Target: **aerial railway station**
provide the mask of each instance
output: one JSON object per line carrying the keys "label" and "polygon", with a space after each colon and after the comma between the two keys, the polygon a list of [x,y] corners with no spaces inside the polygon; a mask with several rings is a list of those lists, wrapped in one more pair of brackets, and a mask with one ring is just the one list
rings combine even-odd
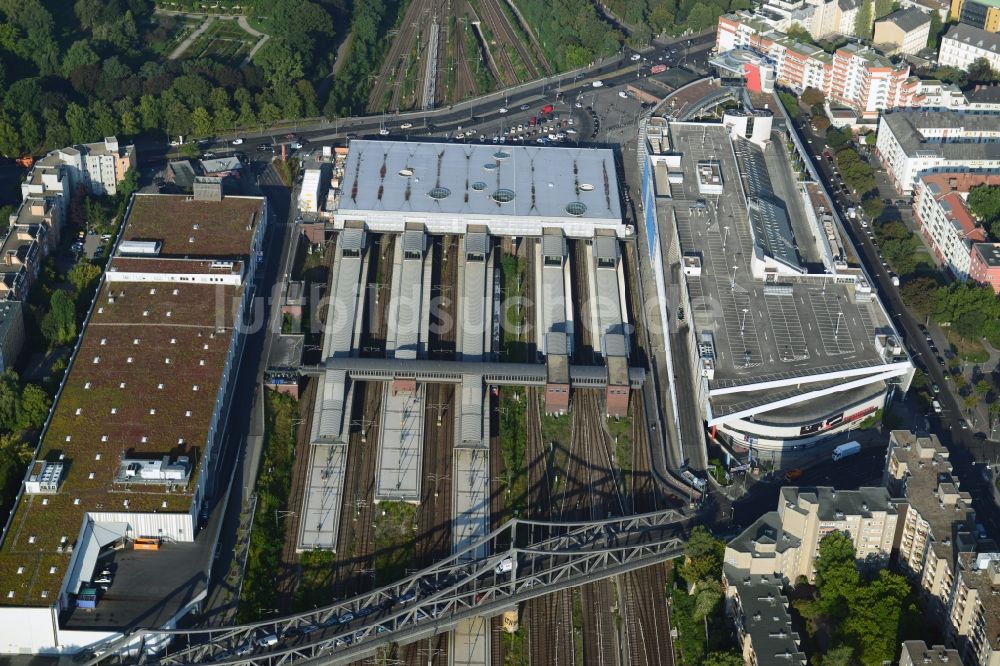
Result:
{"label": "aerial railway station", "polygon": [[[366,501],[356,491],[348,492],[361,447],[376,446],[372,503],[446,501],[452,551],[463,552],[491,530],[491,456],[491,400],[498,386],[543,387],[547,413],[567,414],[575,388],[603,389],[606,415],[625,415],[631,391],[641,386],[646,373],[628,365],[630,341],[620,240],[626,236],[613,154],[607,150],[353,141],[346,159],[326,228],[335,239],[321,365],[302,368],[302,374],[316,377],[308,479],[303,490],[298,548],[336,550]],[[449,640],[449,655],[457,663],[488,663],[490,632],[480,617],[459,623]],[[526,349],[535,350],[519,363],[505,356],[501,346],[512,309],[524,308]],[[523,302],[505,289],[501,258],[523,245],[527,267]],[[429,468],[428,450],[444,445],[451,446],[451,470]],[[583,328],[596,349],[591,358],[573,358]],[[594,295],[581,306],[573,297],[573,284]],[[451,498],[436,498],[440,479],[446,478]],[[588,259],[571,266],[572,249]]]}

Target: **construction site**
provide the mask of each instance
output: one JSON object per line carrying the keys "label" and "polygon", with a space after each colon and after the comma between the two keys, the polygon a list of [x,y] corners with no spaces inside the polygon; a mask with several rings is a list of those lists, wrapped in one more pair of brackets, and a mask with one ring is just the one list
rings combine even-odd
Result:
{"label": "construction site", "polygon": [[553,74],[531,29],[508,0],[413,0],[408,6],[372,87],[368,103],[368,112],[384,113],[418,109],[428,110],[450,105],[462,100]]}
{"label": "construction site", "polygon": [[[342,599],[373,591],[456,554],[471,561],[493,554],[468,549],[512,518],[547,521],[595,521],[667,509],[679,504],[653,477],[642,396],[646,350],[634,327],[636,253],[620,213],[618,176],[611,151],[473,146],[355,141],[347,155],[338,207],[325,235],[328,276],[320,364],[304,366],[308,441],[299,446],[301,474],[291,499],[295,551],[330,553],[329,591]],[[407,664],[596,663],[672,664],[665,593],[667,565],[660,564],[544,596],[469,619],[431,637],[380,647],[379,658]],[[528,162],[565,166],[536,177]]]}

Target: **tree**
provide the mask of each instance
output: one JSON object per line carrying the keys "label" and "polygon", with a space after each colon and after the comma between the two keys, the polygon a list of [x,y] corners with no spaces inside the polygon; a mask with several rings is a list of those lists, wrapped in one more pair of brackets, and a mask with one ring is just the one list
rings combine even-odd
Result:
{"label": "tree", "polygon": [[812,87],[807,87],[803,92],[800,98],[803,103],[811,107],[815,107],[824,103],[825,99],[823,92],[816,88]]}
{"label": "tree", "polygon": [[861,5],[855,18],[854,32],[856,37],[865,40],[870,39],[872,35],[873,17],[873,0],[864,0]]}
{"label": "tree", "polygon": [[862,203],[862,208],[864,212],[870,219],[874,220],[881,216],[881,215],[884,210],[884,204],[877,196],[865,198]]}
{"label": "tree", "polygon": [[19,380],[17,374],[9,368],[0,377],[0,430],[9,431],[17,429],[19,424],[20,400]]}
{"label": "tree", "polygon": [[930,314],[934,306],[938,283],[931,278],[922,276],[908,279],[903,283],[900,289],[900,295],[903,301],[912,311],[921,316],[925,317]]}
{"label": "tree", "polygon": [[208,136],[212,134],[213,128],[213,124],[211,116],[205,107],[199,106],[191,113],[191,123],[194,134],[198,136]]}
{"label": "tree", "polygon": [[811,33],[806,29],[797,23],[792,23],[786,32],[786,37],[805,44],[813,44],[813,39]]}
{"label": "tree", "polygon": [[992,69],[989,61],[984,57],[979,57],[968,66],[966,76],[968,83],[989,83],[993,82],[997,79],[997,75]]}
{"label": "tree", "polygon": [[102,272],[100,267],[87,261],[80,261],[73,266],[69,272],[68,279],[78,294],[84,294],[99,278]]}
{"label": "tree", "polygon": [[975,392],[981,399],[985,399],[990,392],[992,388],[990,382],[985,379],[980,379],[973,387]]}
{"label": "tree", "polygon": [[903,614],[913,612],[912,592],[909,584],[903,576],[882,569],[872,582],[855,587],[849,614],[844,621],[843,630],[856,650],[861,662],[865,664],[877,665],[893,661],[900,641],[899,636]]}
{"label": "tree", "polygon": [[56,346],[72,342],[76,336],[76,315],[74,301],[62,290],[56,290],[52,295],[49,312],[42,318],[41,329],[43,334],[49,342],[50,346]]}
{"label": "tree", "polygon": [[994,239],[1000,238],[1000,186],[992,185],[982,185],[972,188],[969,192],[967,203],[970,210],[983,225],[988,228]]}
{"label": "tree", "polygon": [[724,543],[712,536],[705,527],[699,525],[694,528],[685,547],[685,560],[681,570],[682,574],[689,584],[693,586],[700,581],[716,581],[721,573],[722,562],[725,548]]}
{"label": "tree", "polygon": [[820,666],[851,666],[855,663],[854,656],[854,649],[848,645],[839,645],[832,648],[823,654],[819,662]]}
{"label": "tree", "polygon": [[870,132],[865,135],[865,141],[866,145],[871,146],[875,146],[877,142],[877,132]]}
{"label": "tree", "polygon": [[831,126],[831,122],[825,114],[820,113],[812,116],[812,123],[818,132],[824,132]]}
{"label": "tree", "polygon": [[717,652],[710,652],[701,662],[701,666],[743,666],[744,662],[742,656],[734,652]]}
{"label": "tree", "polygon": [[66,121],[69,127],[71,139],[73,143],[85,143],[93,140],[93,130],[90,115],[86,109],[75,103],[70,103],[67,107],[65,114]]}
{"label": "tree", "polygon": [[827,142],[833,150],[838,151],[849,144],[851,138],[850,129],[845,132],[837,128],[832,127],[827,130],[826,135]]}
{"label": "tree", "polygon": [[254,58],[254,62],[263,70],[265,78],[272,86],[280,84],[287,84],[303,76],[303,65],[301,53],[292,51],[282,40],[269,40],[257,53]]}
{"label": "tree", "polygon": [[695,597],[694,615],[696,619],[703,620],[713,613],[717,605],[723,596],[717,584],[701,583]]}
{"label": "tree", "polygon": [[930,18],[930,26],[928,36],[928,41],[927,46],[931,49],[937,51],[939,41],[943,26],[943,22],[938,12],[932,10],[929,14]]}
{"label": "tree", "polygon": [[874,0],[874,18],[877,20],[882,18],[892,12],[893,0]]}
{"label": "tree", "polygon": [[848,604],[859,582],[859,575],[856,567],[854,546],[850,537],[841,532],[831,532],[820,541],[819,555],[816,561],[816,584],[820,594],[820,607],[825,614],[837,621],[844,618],[848,612]]}
{"label": "tree", "polygon": [[22,391],[20,403],[19,424],[21,428],[36,430],[42,427],[48,415],[52,402],[47,392],[35,384],[27,384]]}
{"label": "tree", "polygon": [[62,64],[61,68],[64,76],[68,76],[79,67],[90,65],[94,65],[100,63],[100,57],[93,51],[87,39],[75,41],[69,48],[63,58]]}

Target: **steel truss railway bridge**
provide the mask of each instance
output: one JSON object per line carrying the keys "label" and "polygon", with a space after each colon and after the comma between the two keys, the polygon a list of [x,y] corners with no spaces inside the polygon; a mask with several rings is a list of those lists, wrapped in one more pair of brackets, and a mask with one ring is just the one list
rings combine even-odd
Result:
{"label": "steel truss railway bridge", "polygon": [[[408,643],[452,629],[458,622],[478,616],[494,616],[526,600],[652,565],[681,555],[689,516],[674,510],[585,522],[550,523],[515,518],[444,560],[381,589],[305,613],[240,626],[168,630],[137,630],[99,647],[98,653],[87,664],[160,664],[166,666],[212,663],[261,666],[347,664],[391,643]],[[261,638],[275,636],[278,643],[269,646]],[[475,559],[476,552],[493,553],[488,557]]]}

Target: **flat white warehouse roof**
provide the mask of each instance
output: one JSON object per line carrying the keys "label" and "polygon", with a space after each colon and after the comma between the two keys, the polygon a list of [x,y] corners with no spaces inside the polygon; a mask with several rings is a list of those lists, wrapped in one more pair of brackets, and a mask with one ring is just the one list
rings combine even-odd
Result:
{"label": "flat white warehouse roof", "polygon": [[621,225],[618,180],[612,151],[606,149],[495,145],[477,145],[413,142],[357,140],[351,142],[343,177],[339,211],[340,216],[353,212],[459,215],[466,216],[537,218],[575,220]]}

